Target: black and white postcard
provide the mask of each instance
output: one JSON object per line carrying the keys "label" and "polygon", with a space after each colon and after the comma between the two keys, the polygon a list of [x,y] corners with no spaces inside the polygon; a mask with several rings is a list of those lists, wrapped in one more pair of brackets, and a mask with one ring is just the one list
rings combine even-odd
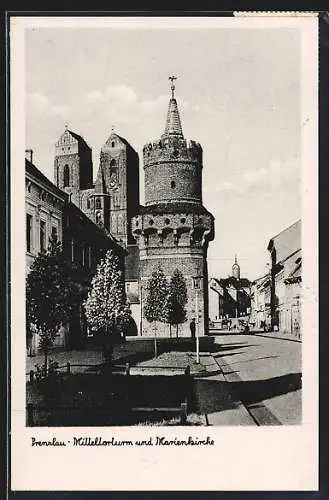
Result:
{"label": "black and white postcard", "polygon": [[13,490],[313,490],[318,488],[318,403],[317,180],[318,158],[317,102],[318,76],[318,21],[316,13],[236,14],[232,17],[72,17],[68,16],[12,17],[10,21],[11,143],[11,465]]}

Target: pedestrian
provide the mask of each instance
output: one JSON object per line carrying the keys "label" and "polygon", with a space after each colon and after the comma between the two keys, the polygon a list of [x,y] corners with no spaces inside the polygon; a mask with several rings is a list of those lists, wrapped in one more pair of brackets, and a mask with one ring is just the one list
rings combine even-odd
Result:
{"label": "pedestrian", "polygon": [[190,323],[191,338],[194,339],[195,337],[196,326],[195,322],[195,318],[192,318],[191,322]]}

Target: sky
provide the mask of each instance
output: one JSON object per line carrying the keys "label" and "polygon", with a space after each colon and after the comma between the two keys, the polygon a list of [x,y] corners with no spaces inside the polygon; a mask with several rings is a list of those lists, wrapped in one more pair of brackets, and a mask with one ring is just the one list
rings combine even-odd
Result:
{"label": "sky", "polygon": [[203,205],[215,216],[215,240],[209,244],[208,263],[210,276],[225,277],[229,275],[236,254],[241,267],[241,276],[254,279],[266,273],[269,257],[266,249],[270,238],[301,218],[300,57],[299,30],[292,28],[269,29],[195,28],[190,29],[84,28],[28,28],[25,34],[26,147],[34,150],[33,163],[53,181],[54,145],[68,124],[70,129],[83,136],[93,151],[94,179],[97,173],[100,150],[110,134],[113,125],[118,134],[126,138],[140,156],[141,204],[144,200],[143,186],[142,149],[145,143],[158,139],[163,132],[170,93],[169,75],[176,75],[176,95],[185,139],[194,139],[203,146]]}

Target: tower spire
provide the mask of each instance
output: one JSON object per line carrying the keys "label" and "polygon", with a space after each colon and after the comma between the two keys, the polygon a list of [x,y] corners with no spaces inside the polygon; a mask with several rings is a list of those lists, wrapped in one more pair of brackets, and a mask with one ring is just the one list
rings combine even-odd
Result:
{"label": "tower spire", "polygon": [[178,78],[173,75],[168,77],[171,82],[171,98],[169,103],[166,122],[165,129],[164,133],[162,137],[174,136],[183,138],[183,133],[179,113],[176,99],[174,94],[175,88],[174,81]]}
{"label": "tower spire", "polygon": [[237,256],[235,253],[235,258],[234,263],[232,267],[232,276],[237,279],[240,279],[240,267],[237,260]]}
{"label": "tower spire", "polygon": [[177,80],[177,77],[173,75],[172,75],[167,78],[171,81],[171,85],[172,99],[174,99],[174,94],[175,88],[174,81]]}

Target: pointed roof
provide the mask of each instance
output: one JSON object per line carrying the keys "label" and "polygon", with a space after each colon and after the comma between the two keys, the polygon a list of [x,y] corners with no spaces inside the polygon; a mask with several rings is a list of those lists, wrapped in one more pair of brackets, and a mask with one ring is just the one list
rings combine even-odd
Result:
{"label": "pointed roof", "polygon": [[235,258],[234,263],[232,267],[232,268],[239,267],[240,269],[240,267],[237,260],[237,255],[235,255]]}
{"label": "pointed roof", "polygon": [[104,171],[102,165],[100,165],[98,172],[96,181],[95,186],[95,194],[103,194],[107,193],[106,187],[105,176]]}
{"label": "pointed roof", "polygon": [[171,91],[172,95],[169,101],[166,123],[164,132],[163,137],[174,136],[183,138],[183,133],[179,114],[177,102],[174,95],[175,87],[174,82],[177,78],[174,76],[170,76],[169,79],[171,82]]}
{"label": "pointed roof", "polygon": [[111,142],[113,139],[117,139],[130,149],[134,151],[135,151],[133,147],[131,145],[126,139],[115,132],[114,132],[112,128],[112,131],[110,135],[102,147],[102,150],[107,148],[111,143]]}
{"label": "pointed roof", "polygon": [[166,123],[164,132],[163,137],[170,136],[175,136],[183,138],[183,133],[179,114],[177,102],[175,98],[171,98],[169,102]]}
{"label": "pointed roof", "polygon": [[301,249],[301,221],[300,219],[290,226],[271,238],[268,245],[267,249],[271,252],[275,247],[276,253],[276,262],[280,262],[284,260]]}
{"label": "pointed roof", "polygon": [[91,150],[90,146],[87,143],[82,136],[76,133],[69,129],[68,128],[68,127],[66,123],[64,132],[61,135],[56,144],[58,146],[64,144],[66,140],[70,142],[69,137],[70,137],[74,139],[78,142],[79,146],[81,146],[84,148]]}

